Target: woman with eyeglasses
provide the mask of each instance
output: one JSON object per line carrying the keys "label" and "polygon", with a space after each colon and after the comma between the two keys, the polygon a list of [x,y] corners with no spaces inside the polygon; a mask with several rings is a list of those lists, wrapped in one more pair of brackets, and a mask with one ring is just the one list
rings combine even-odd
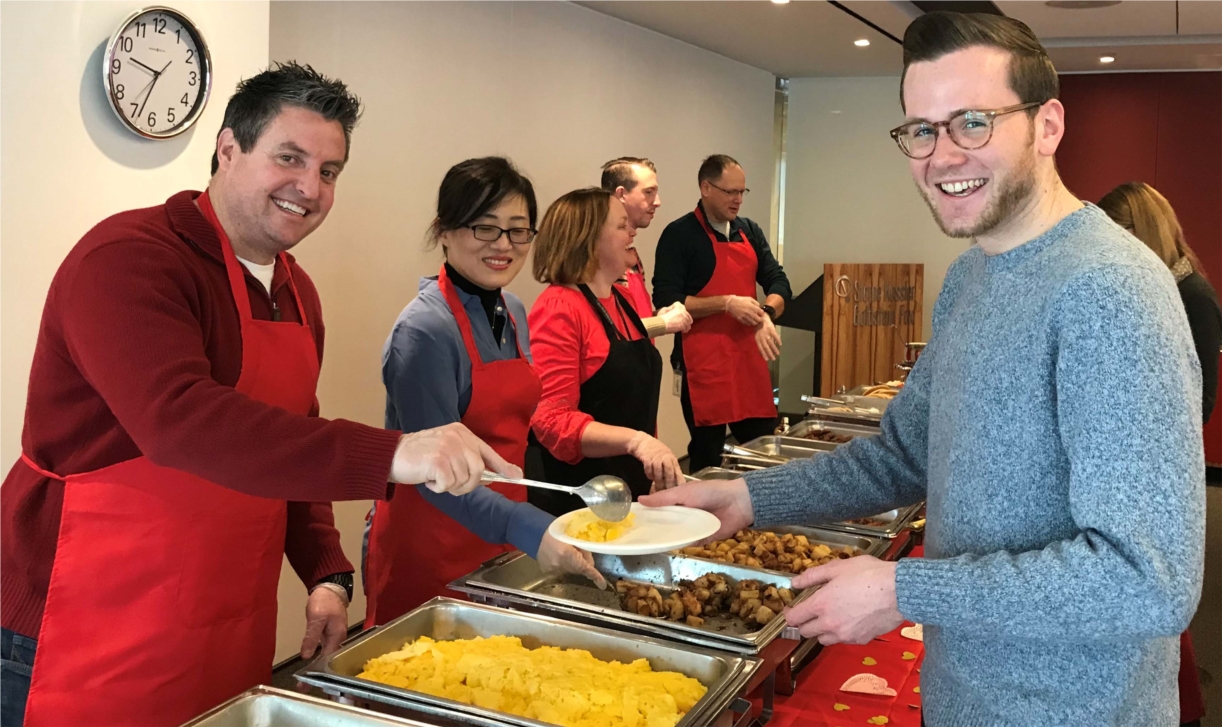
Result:
{"label": "woman with eyeglasses", "polygon": [[[548,285],[532,307],[529,319],[536,367],[543,382],[542,399],[532,421],[532,435],[542,457],[542,478],[554,483],[578,487],[597,475],[610,474],[625,480],[635,498],[684,481],[674,453],[655,437],[662,370],[661,356],[652,343],[640,317],[616,282],[635,260],[634,235],[624,205],[610,193],[597,187],[570,192],[553,203],[544,217],[534,251],[533,268],[535,279]],[[528,500],[556,516],[585,506],[576,495],[531,489]]]}
{"label": "woman with eyeglasses", "polygon": [[[1202,393],[1203,421],[1208,422],[1215,403],[1218,384],[1219,349],[1222,344],[1222,313],[1216,292],[1205,276],[1204,269],[1186,240],[1176,214],[1168,201],[1150,185],[1140,182],[1128,182],[1118,186],[1100,200],[1099,207],[1113,220],[1154,251],[1169,268],[1176,280],[1200,362],[1203,386]],[[1180,724],[1198,724],[1206,711],[1192,641],[1188,632],[1181,634],[1181,664],[1178,678],[1181,710]]]}
{"label": "woman with eyeglasses", "polygon": [[[537,204],[531,182],[503,157],[466,160],[447,171],[438,194],[437,215],[430,228],[430,246],[441,245],[445,260],[437,276],[421,279],[417,296],[400,315],[384,348],[382,374],[387,393],[386,426],[406,433],[459,421],[509,461],[523,467],[530,421],[543,389],[531,365],[525,308],[517,297],[503,290],[522,269],[536,233]],[[376,505],[369,519],[365,565],[367,604],[366,626],[384,624],[437,595],[452,595],[445,586],[491,558],[515,547],[537,558],[545,569],[580,573],[605,586],[588,553],[560,543],[545,532],[553,517],[526,503],[525,487],[501,483],[481,487],[462,497],[435,494],[423,487],[400,487],[392,498]]]}

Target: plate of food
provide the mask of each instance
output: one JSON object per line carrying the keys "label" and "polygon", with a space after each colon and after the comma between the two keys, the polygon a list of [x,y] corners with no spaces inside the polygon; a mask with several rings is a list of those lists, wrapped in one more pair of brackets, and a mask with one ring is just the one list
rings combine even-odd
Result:
{"label": "plate of food", "polygon": [[703,510],[679,506],[648,507],[634,502],[625,521],[610,522],[599,519],[587,508],[567,513],[554,520],[548,531],[557,540],[587,551],[615,555],[641,555],[667,552],[699,542],[715,534],[722,524],[717,517]]}

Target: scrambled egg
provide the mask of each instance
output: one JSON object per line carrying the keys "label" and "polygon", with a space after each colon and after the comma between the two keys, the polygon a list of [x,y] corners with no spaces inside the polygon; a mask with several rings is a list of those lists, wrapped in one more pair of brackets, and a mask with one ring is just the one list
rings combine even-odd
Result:
{"label": "scrambled egg", "polygon": [[608,542],[619,538],[632,527],[635,517],[635,513],[629,513],[624,520],[617,522],[606,521],[598,518],[591,510],[587,509],[575,513],[566,525],[565,534],[575,539],[593,542]]}
{"label": "scrambled egg", "polygon": [[589,651],[545,646],[532,650],[525,648],[518,637],[499,636],[440,642],[423,636],[399,650],[368,661],[360,678],[567,727],[673,727],[708,690],[697,680],[677,672],[654,672],[645,658],[628,663],[599,661]]}

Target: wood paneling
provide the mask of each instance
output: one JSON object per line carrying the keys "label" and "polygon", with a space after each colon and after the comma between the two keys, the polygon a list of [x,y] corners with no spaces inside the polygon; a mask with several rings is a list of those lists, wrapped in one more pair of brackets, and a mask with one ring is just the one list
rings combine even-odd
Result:
{"label": "wood paneling", "polygon": [[829,396],[840,390],[897,379],[896,364],[904,359],[904,344],[922,340],[923,288],[923,264],[827,264],[824,268],[824,296],[820,396]]}

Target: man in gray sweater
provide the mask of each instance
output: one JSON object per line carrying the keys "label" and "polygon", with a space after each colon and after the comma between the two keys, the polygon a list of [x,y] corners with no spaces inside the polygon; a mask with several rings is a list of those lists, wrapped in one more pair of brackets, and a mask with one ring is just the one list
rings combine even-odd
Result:
{"label": "man in gray sweater", "polygon": [[683,504],[712,511],[723,520],[719,538],[751,524],[814,523],[865,516],[927,499],[926,556],[889,563],[863,556],[813,569],[794,580],[799,587],[822,584],[821,590],[786,615],[805,635],[827,643],[863,643],[898,626],[905,618],[924,624],[927,655],[921,677],[925,716],[931,727],[971,725],[1175,725],[1177,721],[1178,636],[1187,626],[1200,598],[1203,563],[1204,484],[1199,365],[1174,280],[1156,257],[1094,207],[1081,203],[1060,182],[1053,159],[1066,123],[1054,68],[1033,34],[1024,24],[999,16],[931,13],[915,20],[905,33],[902,101],[907,121],[891,133],[909,160],[916,184],[945,233],[975,242],[950,268],[934,310],[932,338],[904,387],[885,412],[880,433],[813,459],[745,475],[745,480],[691,484],[641,499],[648,505]]}

